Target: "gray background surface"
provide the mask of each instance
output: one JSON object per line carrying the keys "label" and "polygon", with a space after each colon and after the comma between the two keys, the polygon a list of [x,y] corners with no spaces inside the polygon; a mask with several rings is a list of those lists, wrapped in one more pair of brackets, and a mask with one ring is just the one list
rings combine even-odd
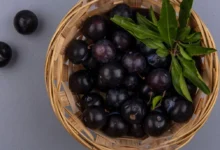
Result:
{"label": "gray background surface", "polygon": [[[76,0],[0,0],[0,41],[5,41],[13,47],[14,54],[12,62],[5,68],[0,69],[0,150],[80,150],[84,150],[85,148],[74,140],[64,129],[58,121],[52,111],[45,88],[44,79],[44,70],[45,56],[48,44],[59,22],[66,13],[76,2]],[[220,132],[219,128],[220,118],[218,115],[220,112],[220,103],[219,99],[208,121],[189,144],[182,149],[185,150],[219,150]],[[219,4],[219,0],[195,0],[194,7],[211,31],[213,35],[218,47],[220,47],[220,36],[219,32],[220,22],[220,17],[217,15],[220,13]],[[23,9],[29,9],[35,12],[39,18],[40,22],[40,25],[37,32],[29,36],[24,36],[20,35],[14,30],[13,23],[13,18],[16,13]]]}

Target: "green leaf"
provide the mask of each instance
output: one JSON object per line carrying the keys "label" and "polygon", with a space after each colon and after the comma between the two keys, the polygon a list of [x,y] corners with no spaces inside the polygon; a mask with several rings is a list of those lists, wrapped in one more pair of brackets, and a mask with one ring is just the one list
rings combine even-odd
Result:
{"label": "green leaf", "polygon": [[189,18],[191,13],[191,9],[193,4],[193,0],[183,0],[180,6],[179,21],[181,29],[182,28],[186,27],[188,23]]}
{"label": "green leaf", "polygon": [[140,39],[148,39],[161,40],[161,38],[159,34],[153,31],[142,25],[138,25],[130,21],[126,18],[121,16],[116,15],[110,20],[112,21],[116,24],[123,28],[133,35],[135,38]]}
{"label": "green leaf", "polygon": [[202,90],[205,94],[210,94],[210,90],[206,84],[204,82],[196,67],[194,60],[187,60],[182,57],[178,56],[178,58],[180,61],[183,68],[183,75],[188,79],[196,86]]}
{"label": "green leaf", "polygon": [[157,96],[153,98],[152,105],[151,109],[153,110],[157,107],[158,103],[164,98],[162,96]]}
{"label": "green leaf", "polygon": [[140,41],[150,48],[155,49],[160,49],[158,48],[165,49],[166,48],[163,43],[163,42],[159,40],[145,39],[144,40],[140,40]]}
{"label": "green leaf", "polygon": [[165,42],[171,47],[172,47],[175,40],[176,40],[178,24],[176,18],[176,13],[173,7],[170,3],[169,0],[163,0],[163,2],[160,16],[160,20],[158,22],[158,27],[160,34]]}
{"label": "green leaf", "polygon": [[199,41],[192,43],[190,43],[190,45],[199,46],[201,46],[201,41],[199,39]]}
{"label": "green leaf", "polygon": [[158,56],[159,55],[161,57],[167,57],[169,55],[169,51],[166,49],[159,48],[159,50],[158,48],[156,52]]}
{"label": "green leaf", "polygon": [[209,54],[215,52],[216,52],[216,50],[212,48],[207,48],[200,46],[188,45],[186,48],[187,53],[191,56],[196,56]]}
{"label": "green leaf", "polygon": [[184,50],[183,47],[179,46],[180,53],[184,58],[188,60],[192,60],[192,57],[187,54]]}
{"label": "green leaf", "polygon": [[151,20],[153,21],[154,25],[157,25],[157,21],[158,22],[154,11],[151,5],[150,10]]}
{"label": "green leaf", "polygon": [[181,88],[180,87],[180,81],[179,83],[180,79],[180,75],[182,74],[182,69],[178,61],[175,57],[176,56],[172,56],[171,70],[172,80],[173,85],[176,91],[181,95],[183,95],[182,92]]}
{"label": "green leaf", "polygon": [[191,102],[192,102],[192,99],[189,91],[185,80],[182,72],[180,75],[179,81],[180,85],[180,88],[185,98]]}
{"label": "green leaf", "polygon": [[195,32],[197,33],[194,33],[190,35],[184,40],[182,41],[186,42],[193,43],[198,41],[201,40],[201,33],[199,32]]}
{"label": "green leaf", "polygon": [[190,33],[191,29],[188,25],[187,27],[181,28],[178,29],[178,35],[177,39],[179,39],[181,41],[185,40]]}
{"label": "green leaf", "polygon": [[137,21],[139,25],[143,25],[152,30],[158,32],[158,29],[156,25],[154,25],[154,23],[149,20],[144,16],[139,13],[136,14],[137,18]]}

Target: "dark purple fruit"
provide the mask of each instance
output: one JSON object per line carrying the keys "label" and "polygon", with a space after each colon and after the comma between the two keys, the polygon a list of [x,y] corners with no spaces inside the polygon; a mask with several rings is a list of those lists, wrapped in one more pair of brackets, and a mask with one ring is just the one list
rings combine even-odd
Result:
{"label": "dark purple fruit", "polygon": [[99,65],[98,61],[93,57],[91,52],[90,50],[87,57],[82,63],[85,68],[90,70],[97,69]]}
{"label": "dark purple fruit", "polygon": [[181,99],[177,96],[171,96],[166,98],[162,101],[162,105],[165,111],[169,114],[170,114],[170,113],[174,108],[176,101],[178,101],[178,99]]}
{"label": "dark purple fruit", "polygon": [[130,131],[129,129],[131,136],[138,138],[141,138],[145,136],[146,135],[143,128],[142,124],[131,124],[130,127]]}
{"label": "dark purple fruit", "polygon": [[3,42],[0,42],[0,68],[3,67],[5,67],[10,61],[12,57],[12,52],[11,47],[7,44]]}
{"label": "dark purple fruit", "polygon": [[95,41],[102,39],[106,36],[107,32],[108,29],[106,20],[101,16],[97,15],[91,17],[86,20],[83,26],[83,30],[82,28],[84,34],[91,39]]}
{"label": "dark purple fruit", "polygon": [[88,94],[83,96],[80,102],[82,110],[86,109],[90,107],[97,106],[102,107],[104,102],[104,100],[102,96],[100,94],[96,93],[90,93]]}
{"label": "dark purple fruit", "polygon": [[87,127],[91,129],[98,129],[102,128],[105,124],[107,120],[106,114],[103,108],[99,107],[91,107],[87,109],[83,112],[83,122],[85,125]]}
{"label": "dark purple fruit", "polygon": [[38,19],[36,15],[32,12],[28,10],[23,10],[19,12],[18,12],[15,17],[14,20],[14,26],[17,31],[18,32],[25,35],[33,33],[37,28],[38,26]]}
{"label": "dark purple fruit", "polygon": [[107,109],[112,110],[118,110],[121,106],[129,97],[128,92],[124,89],[112,89],[108,91],[106,95],[106,101]]}
{"label": "dark purple fruit", "polygon": [[139,89],[140,97],[144,99],[147,103],[155,96],[155,94],[152,90],[152,88],[150,88],[148,84],[144,83],[146,84],[142,84]]}
{"label": "dark purple fruit", "polygon": [[80,71],[78,71],[72,74],[69,79],[69,84],[70,90],[74,93],[81,94],[85,94],[91,91],[94,85],[94,81],[92,77],[88,71],[82,70]]}
{"label": "dark purple fruit", "polygon": [[171,83],[171,77],[169,71],[168,71],[164,69],[156,69],[149,73],[149,74],[147,78],[147,82],[150,87],[155,91],[158,92],[162,92],[169,89],[171,85],[172,81]]}
{"label": "dark purple fruit", "polygon": [[131,90],[136,90],[134,89],[138,88],[138,86],[140,82],[140,77],[138,75],[134,74],[129,74],[129,75],[125,77],[124,81],[124,85],[126,89]]}
{"label": "dark purple fruit", "polygon": [[114,88],[121,85],[122,83],[124,78],[125,72],[123,68],[119,63],[113,62],[112,63],[108,63],[104,65],[100,68],[99,73],[98,79],[100,83],[99,84],[105,87]]}
{"label": "dark purple fruit", "polygon": [[165,99],[163,102],[163,106],[169,115],[172,120],[178,123],[182,123],[186,122],[190,120],[194,112],[194,108],[193,103],[190,102],[181,97],[179,97],[173,96],[175,97],[170,97]]}
{"label": "dark purple fruit", "polygon": [[80,64],[87,59],[89,51],[88,50],[88,46],[86,42],[81,40],[74,40],[70,42],[66,49],[66,55],[69,60],[74,64]]}
{"label": "dark purple fruit", "polygon": [[116,54],[116,50],[114,46],[110,41],[106,40],[101,40],[99,41],[93,46],[92,51],[93,57],[97,59],[98,61],[102,63],[106,63],[109,62],[115,58]]}
{"label": "dark purple fruit", "polygon": [[132,10],[128,5],[124,4],[120,4],[116,6],[110,11],[110,17],[114,17],[116,15],[122,16],[123,17],[132,18],[133,16]]}
{"label": "dark purple fruit", "polygon": [[115,46],[118,50],[124,51],[128,51],[129,49],[129,47],[130,49],[133,41],[134,41],[132,36],[128,33],[125,31],[118,31],[114,32],[114,33],[112,37],[112,40]]}
{"label": "dark purple fruit", "polygon": [[170,56],[165,57],[161,57],[156,54],[157,53],[154,53],[147,56],[147,58],[148,64],[155,68],[169,68],[171,61],[171,60]]}
{"label": "dark purple fruit", "polygon": [[123,65],[130,73],[137,72],[141,72],[145,69],[147,64],[146,65],[146,61],[144,57],[144,55],[143,57],[140,53],[136,52],[130,52],[126,54],[125,54],[122,60]]}
{"label": "dark purple fruit", "polygon": [[147,111],[146,106],[143,102],[143,100],[137,98],[133,98],[128,100],[122,105],[121,110],[121,114],[124,119],[128,122],[132,124],[138,124],[142,123],[143,120],[145,116]]}
{"label": "dark purple fruit", "polygon": [[146,118],[144,123],[144,127],[145,133],[149,134],[151,136],[156,137],[160,136],[164,133],[169,130],[170,126],[170,121],[166,115],[162,113],[157,111],[154,111],[150,113]]}
{"label": "dark purple fruit", "polygon": [[120,115],[114,114],[116,115],[113,115],[109,116],[109,118],[106,124],[103,128],[103,132],[107,135],[111,137],[120,137],[125,136],[128,132],[128,126],[127,124]]}
{"label": "dark purple fruit", "polygon": [[137,47],[142,55],[147,56],[153,53],[155,53],[156,50],[154,49],[152,49],[146,46],[144,43],[137,41]]}

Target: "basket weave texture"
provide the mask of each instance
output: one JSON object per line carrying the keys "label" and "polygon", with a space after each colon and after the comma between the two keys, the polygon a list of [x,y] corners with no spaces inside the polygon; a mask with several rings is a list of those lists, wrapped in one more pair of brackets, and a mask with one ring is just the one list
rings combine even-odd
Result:
{"label": "basket weave texture", "polygon": [[[88,148],[96,150],[111,150],[115,149],[120,150],[172,150],[181,148],[191,140],[196,133],[204,124],[208,118],[217,98],[219,87],[219,62],[217,53],[213,53],[204,57],[202,65],[202,76],[206,83],[213,92],[209,95],[205,95],[199,90],[194,101],[196,108],[192,119],[186,124],[175,124],[166,134],[159,138],[154,138],[150,137],[145,139],[119,138],[114,139],[108,137],[97,131],[92,131],[85,127],[81,121],[81,113],[77,107],[79,96],[72,94],[68,86],[68,76],[72,73],[83,68],[81,65],[74,65],[65,59],[65,48],[70,41],[75,38],[80,39],[84,38],[80,32],[81,25],[85,19],[96,14],[102,14],[110,10],[111,8],[120,3],[126,3],[132,7],[143,8],[148,8],[152,5],[154,10],[159,13],[162,4],[160,0],[80,0],[67,14],[60,23],[52,39],[47,52],[45,70],[45,76],[46,86],[50,99],[52,107],[57,117],[69,133],[77,140]],[[192,15],[190,21],[191,26],[197,31],[202,32],[202,45],[206,47],[216,48],[214,41],[208,29],[196,13],[192,10]],[[178,14],[179,11],[180,0],[170,0]]]}

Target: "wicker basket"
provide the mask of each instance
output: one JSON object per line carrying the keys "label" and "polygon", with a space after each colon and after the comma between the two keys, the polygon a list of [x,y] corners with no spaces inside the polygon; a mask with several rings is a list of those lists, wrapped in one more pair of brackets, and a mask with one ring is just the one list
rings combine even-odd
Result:
{"label": "wicker basket", "polygon": [[[191,140],[196,133],[204,124],[208,118],[217,98],[219,87],[219,63],[217,53],[210,54],[204,58],[202,67],[203,69],[202,75],[204,80],[212,91],[212,93],[208,96],[199,91],[195,99],[196,108],[193,118],[186,124],[175,124],[163,137],[155,138],[150,137],[145,139],[119,138],[115,139],[110,138],[97,131],[90,130],[83,125],[80,119],[81,117],[81,113],[77,106],[78,96],[71,93],[68,87],[68,78],[71,73],[82,68],[82,66],[69,63],[66,59],[64,54],[65,48],[69,42],[74,38],[83,38],[80,32],[81,23],[89,16],[97,14],[101,14],[111,9],[115,5],[121,3],[126,3],[132,7],[148,8],[152,5],[154,10],[159,13],[161,6],[161,0],[80,0],[67,14],[61,22],[51,41],[47,54],[45,70],[45,77],[47,90],[49,94],[52,107],[56,115],[68,132],[81,143],[90,149],[101,150],[109,150],[113,149],[128,150],[154,150],[158,149],[162,150],[179,149]],[[197,14],[193,11],[190,23],[193,28],[202,33],[202,46],[215,48],[215,43],[209,31]],[[177,13],[178,12],[180,0],[171,0],[171,1]]]}

